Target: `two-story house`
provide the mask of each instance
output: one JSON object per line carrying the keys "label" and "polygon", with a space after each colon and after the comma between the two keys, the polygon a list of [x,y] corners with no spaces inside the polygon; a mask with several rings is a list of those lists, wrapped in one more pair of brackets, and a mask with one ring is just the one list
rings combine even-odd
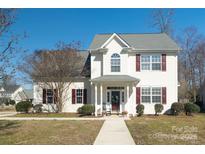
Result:
{"label": "two-story house", "polygon": [[[163,113],[169,110],[173,102],[177,102],[178,98],[178,92],[177,55],[180,50],[178,46],[170,37],[163,33],[157,34],[118,34],[115,33],[111,34],[97,34],[94,38],[89,48],[87,56],[85,61],[85,65],[89,65],[90,72],[90,76],[82,77],[73,82],[67,95],[72,98],[66,102],[63,111],[66,112],[76,112],[78,108],[84,104],[89,103],[95,105],[95,115],[100,114],[106,109],[110,109],[112,113],[127,111],[130,114],[136,115],[136,108],[137,104],[143,104],[145,107],[145,114],[155,114],[154,106],[157,102],[163,104],[164,108]],[[48,102],[42,98],[43,90],[39,88],[38,84],[34,84],[34,102],[47,104]],[[54,95],[48,92],[48,97],[52,97]]]}

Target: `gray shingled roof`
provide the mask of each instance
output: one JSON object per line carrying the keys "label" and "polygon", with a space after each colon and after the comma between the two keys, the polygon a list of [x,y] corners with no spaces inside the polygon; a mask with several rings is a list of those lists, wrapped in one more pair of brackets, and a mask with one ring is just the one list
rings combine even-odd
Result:
{"label": "gray shingled roof", "polygon": [[139,79],[132,77],[128,75],[103,75],[105,76],[98,77],[91,80],[93,82],[100,82],[98,81],[103,82],[107,81],[112,82],[124,82],[122,81],[127,82],[134,82],[139,81]]}
{"label": "gray shingled roof", "polygon": [[[180,50],[179,46],[166,34],[164,33],[159,33],[157,34],[117,34],[120,38],[124,40],[129,46],[136,49],[137,50]],[[101,47],[113,34],[96,34],[94,38],[89,48],[89,49],[93,50]]]}
{"label": "gray shingled roof", "polygon": [[7,85],[5,86],[0,86],[3,87],[5,91],[3,92],[8,93],[13,93],[14,92],[19,88],[21,87],[18,85]]}

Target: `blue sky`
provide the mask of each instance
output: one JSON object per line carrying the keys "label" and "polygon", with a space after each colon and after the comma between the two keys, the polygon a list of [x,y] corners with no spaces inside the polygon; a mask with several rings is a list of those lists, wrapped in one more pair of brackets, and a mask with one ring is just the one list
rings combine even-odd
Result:
{"label": "blue sky", "polygon": [[[153,33],[157,32],[155,28],[151,28],[150,24],[150,20],[151,14],[152,9],[20,9],[18,11],[16,23],[12,27],[13,32],[20,34],[26,32],[28,36],[27,38],[21,41],[19,45],[30,52],[32,52],[37,49],[50,49],[54,48],[56,43],[59,41],[69,42],[73,41],[80,41],[82,45],[82,49],[87,49],[93,38],[95,34],[100,33]],[[179,34],[185,27],[191,26],[195,26],[201,33],[205,34],[205,9],[175,9],[174,21],[174,25],[175,33]]]}
{"label": "blue sky", "polygon": [[[15,25],[13,25],[13,28],[16,33],[21,33],[25,31],[28,35],[28,38],[27,38],[21,42],[21,46],[30,51],[37,49],[46,48],[53,48],[56,42],[61,41],[70,42],[73,40],[77,41],[81,41],[82,45],[84,49],[88,48],[90,43],[92,39],[96,33],[114,33],[112,32],[121,33],[150,33],[157,32],[155,29],[150,27],[150,16],[152,9],[22,9],[18,11],[17,21]],[[205,9],[176,9],[174,19],[174,26],[177,31],[178,32],[182,31],[185,27],[194,25],[203,33],[205,33],[205,22],[204,17],[205,13]]]}

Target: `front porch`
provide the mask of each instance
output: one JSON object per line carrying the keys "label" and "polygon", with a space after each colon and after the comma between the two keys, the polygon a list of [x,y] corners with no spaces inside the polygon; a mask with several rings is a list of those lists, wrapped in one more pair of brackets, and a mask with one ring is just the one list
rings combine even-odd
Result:
{"label": "front porch", "polygon": [[135,96],[136,90],[136,86],[139,81],[139,80],[133,77],[125,75],[104,75],[106,76],[99,77],[91,80],[92,87],[91,92],[92,93],[91,100],[94,105],[95,103],[95,116],[100,115],[101,115],[106,112],[110,112],[111,114],[118,113],[116,114],[121,113],[125,111],[129,114],[135,115],[136,111],[136,100]]}

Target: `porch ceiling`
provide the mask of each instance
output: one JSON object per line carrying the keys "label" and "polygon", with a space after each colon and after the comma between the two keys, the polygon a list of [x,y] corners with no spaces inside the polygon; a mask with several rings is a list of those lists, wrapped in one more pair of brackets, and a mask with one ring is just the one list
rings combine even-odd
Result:
{"label": "porch ceiling", "polygon": [[136,78],[132,77],[128,75],[103,75],[105,76],[98,77],[90,80],[93,82],[139,82],[140,80]]}

